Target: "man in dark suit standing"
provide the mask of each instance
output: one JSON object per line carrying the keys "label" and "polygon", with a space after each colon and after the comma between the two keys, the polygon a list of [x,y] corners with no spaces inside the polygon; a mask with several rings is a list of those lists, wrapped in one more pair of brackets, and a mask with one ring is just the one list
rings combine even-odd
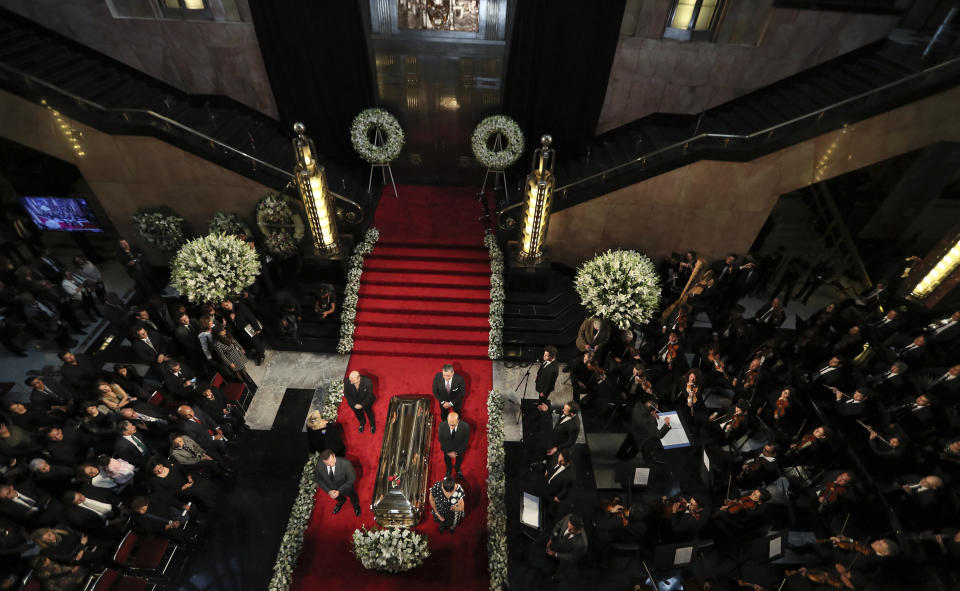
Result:
{"label": "man in dark suit standing", "polygon": [[61,375],[66,383],[71,387],[80,391],[88,391],[92,389],[101,372],[99,368],[89,355],[84,354],[76,355],[69,350],[65,350],[60,353],[60,357],[64,363],[61,367]]}
{"label": "man in dark suit standing", "polygon": [[144,260],[143,254],[139,247],[131,246],[127,240],[120,240],[118,243],[117,260],[124,267],[128,274],[134,281],[137,287],[143,294],[148,295],[158,291],[154,286],[149,278],[150,272],[149,266]]}
{"label": "man in dark suit standing", "polygon": [[353,371],[348,375],[348,379],[344,386],[344,396],[347,402],[353,410],[359,423],[359,432],[363,432],[368,418],[370,420],[370,434],[376,433],[373,405],[376,399],[373,389],[372,379],[366,376],[361,376],[359,372]]}
{"label": "man in dark suit standing", "polygon": [[131,338],[133,352],[140,362],[150,366],[150,372],[162,380],[163,374],[160,365],[169,358],[170,352],[167,339],[157,332],[151,331],[144,325],[137,325]]}
{"label": "man in dark suit standing", "polygon": [[455,374],[454,365],[447,364],[442,367],[442,371],[436,374],[433,381],[433,394],[437,398],[440,405],[441,419],[446,420],[447,414],[452,410],[460,415],[465,391],[465,383],[462,377]]}
{"label": "man in dark suit standing", "polygon": [[559,367],[556,361],[557,349],[553,346],[547,346],[544,350],[542,360],[538,369],[535,382],[536,390],[538,393],[540,403],[545,403],[554,389],[559,372]]}
{"label": "man in dark suit standing", "polygon": [[455,469],[458,480],[463,480],[464,476],[461,470],[463,459],[463,454],[467,447],[469,439],[469,424],[460,422],[458,412],[448,412],[446,422],[439,427],[439,439],[446,467],[446,477],[449,478],[453,469]]}
{"label": "man in dark suit standing", "polygon": [[572,401],[565,404],[562,409],[560,417],[553,429],[551,438],[552,446],[546,450],[546,455],[553,455],[559,450],[571,448],[577,441],[580,432],[579,405]]}
{"label": "man in dark suit standing", "polygon": [[649,462],[654,460],[654,454],[660,446],[659,442],[670,430],[670,417],[665,417],[663,427],[657,427],[656,408],[651,402],[638,402],[633,409],[630,427],[624,442],[616,456],[621,459],[630,459],[636,455],[637,451],[641,452],[645,461]]}
{"label": "man in dark suit standing", "polygon": [[347,498],[349,498],[357,516],[361,513],[359,498],[354,488],[356,477],[352,464],[346,458],[339,458],[330,450],[324,450],[320,456],[320,463],[318,467],[318,479],[320,487],[337,503],[331,513],[335,514],[340,511]]}
{"label": "man in dark suit standing", "polygon": [[164,364],[165,371],[164,380],[164,386],[167,392],[178,401],[183,402],[193,402],[200,392],[197,376],[190,368],[183,365],[176,359],[168,359]]}
{"label": "man in dark suit standing", "polygon": [[195,370],[203,372],[205,356],[201,347],[199,339],[199,328],[196,322],[192,320],[185,311],[178,316],[174,330],[174,338],[177,348]]}

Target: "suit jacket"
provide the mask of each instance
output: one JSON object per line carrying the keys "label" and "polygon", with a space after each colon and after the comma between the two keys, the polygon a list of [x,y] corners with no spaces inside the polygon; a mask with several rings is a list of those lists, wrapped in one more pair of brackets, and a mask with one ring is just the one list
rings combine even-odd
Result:
{"label": "suit jacket", "polygon": [[165,526],[170,521],[176,521],[181,519],[182,511],[155,495],[149,497],[149,505],[145,514],[141,514],[136,512],[132,513],[132,522],[134,530],[143,534],[155,536],[164,536],[167,532]]}
{"label": "suit jacket", "polygon": [[310,453],[319,452],[329,449],[335,453],[338,457],[345,455],[346,451],[345,445],[343,441],[342,428],[340,424],[335,422],[328,422],[326,429],[307,429],[307,439]]}
{"label": "suit jacket", "polygon": [[157,358],[158,354],[169,355],[169,346],[167,338],[163,336],[158,332],[147,329],[147,336],[153,346],[150,346],[135,336],[131,337],[133,351],[140,362],[152,366],[157,364]]}
{"label": "suit jacket", "polygon": [[566,516],[556,523],[551,533],[551,550],[557,553],[556,558],[561,561],[571,563],[576,562],[586,554],[588,549],[588,543],[586,532],[582,529],[571,537],[567,538],[566,533],[572,514]]}
{"label": "suit jacket", "polygon": [[593,326],[593,318],[586,318],[579,328],[576,340],[576,345],[579,351],[584,352],[587,350],[587,346],[596,347],[601,347],[606,345],[610,337],[610,323],[602,319],[599,331],[595,334]]}
{"label": "suit jacket", "polygon": [[12,500],[4,499],[0,499],[0,514],[19,523],[27,525],[32,524],[35,519],[44,513],[43,507],[50,501],[50,495],[26,483],[21,483],[14,486],[17,491],[29,497],[35,501],[38,510],[32,511],[26,507]]}
{"label": "suit jacket", "polygon": [[199,423],[193,420],[188,420],[181,417],[178,423],[178,428],[186,435],[187,435],[205,449],[211,448],[215,442],[210,432],[211,430],[215,432],[219,425],[199,409],[194,408],[194,414]]}
{"label": "suit jacket", "polygon": [[199,331],[193,320],[191,320],[189,326],[178,323],[174,330],[174,339],[179,350],[186,356],[191,359],[198,359],[203,353],[199,341]]}
{"label": "suit jacket", "polygon": [[461,454],[466,450],[468,443],[470,430],[469,426],[466,422],[462,421],[457,425],[455,435],[451,436],[449,425],[445,422],[441,423],[439,430],[439,441],[441,446],[441,450],[445,453],[454,452]]}
{"label": "suit jacket", "polygon": [[[94,534],[103,534],[108,528],[107,518],[102,517],[97,513],[84,507],[76,505],[71,505],[66,508],[65,515],[68,524],[80,531],[87,532]],[[112,507],[115,517],[116,511],[116,506]]]}
{"label": "suit jacket", "polygon": [[357,403],[364,407],[369,407],[373,405],[376,399],[373,389],[373,384],[372,379],[366,376],[361,376],[359,387],[356,387],[348,380],[344,382],[344,396],[352,409]]}
{"label": "suit jacket", "polygon": [[334,474],[332,478],[329,474],[329,469],[327,465],[318,460],[318,480],[321,488],[328,493],[332,490],[336,490],[343,494],[348,493],[353,490],[356,479],[356,475],[352,464],[345,458],[337,456],[334,468]]}
{"label": "suit jacket", "polygon": [[88,355],[82,354],[76,354],[77,365],[63,364],[60,371],[64,381],[72,388],[80,390],[87,390],[91,388],[96,380],[100,377],[100,372],[99,368]]}
{"label": "suit jacket", "polygon": [[635,441],[639,445],[650,438],[662,439],[671,428],[667,424],[657,429],[657,419],[649,414],[643,403],[636,403],[633,408],[630,428],[630,432]]}
{"label": "suit jacket", "polygon": [[442,372],[438,372],[434,377],[433,386],[433,395],[437,398],[439,402],[452,402],[455,410],[459,411],[462,405],[465,392],[465,383],[462,377],[458,374],[454,374],[451,381],[451,391],[447,393]]}
{"label": "suit jacket", "polygon": [[576,416],[564,422],[562,415],[552,430],[552,440],[553,446],[559,449],[565,449],[571,447],[576,443],[580,430],[580,419]]}
{"label": "suit jacket", "polygon": [[549,462],[544,479],[545,484],[543,497],[549,501],[555,497],[561,500],[565,499],[569,494],[573,488],[575,480],[575,471],[573,463],[568,463],[563,470],[555,475],[558,465],[558,454],[554,454]]}
{"label": "suit jacket", "polygon": [[147,460],[156,453],[147,442],[145,438],[139,432],[134,435],[142,444],[146,448],[142,453],[137,446],[126,439],[122,435],[118,435],[114,445],[113,456],[117,458],[122,459],[135,466],[142,469],[145,467]]}
{"label": "suit jacket", "polygon": [[[166,391],[179,401],[188,401],[194,399],[199,392],[197,376],[190,368],[181,363],[181,368],[179,376],[169,372],[165,373],[164,378],[164,384]],[[190,380],[194,380],[191,384]]]}
{"label": "suit jacket", "polygon": [[556,360],[552,360],[548,365],[544,366],[542,360],[536,375],[535,383],[536,391],[540,394],[542,394],[548,398],[554,389],[559,372],[559,364]]}
{"label": "suit jacket", "polygon": [[51,405],[71,405],[76,398],[76,392],[70,387],[57,381],[42,379],[47,390],[32,390],[30,396],[30,401],[33,406],[40,410],[48,410]]}

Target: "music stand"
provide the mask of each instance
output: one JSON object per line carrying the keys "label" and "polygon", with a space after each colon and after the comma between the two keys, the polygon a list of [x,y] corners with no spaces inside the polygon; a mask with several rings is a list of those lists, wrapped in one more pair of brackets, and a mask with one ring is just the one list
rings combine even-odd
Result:
{"label": "music stand", "polygon": [[654,555],[654,570],[664,570],[679,569],[690,565],[698,554],[698,544],[694,540],[682,543],[661,545],[656,547]]}
{"label": "music stand", "polygon": [[643,487],[649,486],[654,476],[654,467],[639,461],[629,461],[618,463],[615,468],[615,479],[627,492],[627,508],[632,507],[632,491],[634,486]]}
{"label": "music stand", "polygon": [[752,541],[749,548],[749,554],[750,558],[758,562],[774,561],[784,556],[788,546],[789,530],[783,530],[776,532],[772,532],[761,538]]}
{"label": "music stand", "polygon": [[[536,539],[539,534],[542,530],[543,519],[542,518],[542,506],[539,497],[524,491],[520,517],[524,534],[531,539]],[[534,530],[535,534],[529,532],[530,529]]]}
{"label": "music stand", "polygon": [[711,459],[705,447],[702,450],[700,470],[701,474],[701,478],[705,486],[709,489],[712,487],[713,481],[711,467]]}

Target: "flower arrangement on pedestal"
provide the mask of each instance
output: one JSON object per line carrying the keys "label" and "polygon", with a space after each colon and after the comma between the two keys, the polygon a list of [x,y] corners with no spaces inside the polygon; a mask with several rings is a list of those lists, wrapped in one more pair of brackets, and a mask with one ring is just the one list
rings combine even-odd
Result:
{"label": "flower arrangement on pedestal", "polygon": [[192,302],[197,303],[217,302],[234,297],[254,283],[261,269],[259,258],[254,250],[250,248],[247,243],[235,235],[211,234],[187,242],[175,256],[171,264],[171,285]]}
{"label": "flower arrangement on pedestal", "polygon": [[148,244],[152,244],[163,251],[172,251],[179,247],[185,240],[185,220],[170,208],[166,206],[156,206],[137,209],[132,216],[132,221],[138,232]]}
{"label": "flower arrangement on pedestal", "polygon": [[[382,108],[371,108],[360,112],[352,122],[350,134],[352,145],[360,157],[371,164],[380,165],[387,164],[399,156],[405,141],[404,131],[395,116]],[[371,141],[370,135],[378,131],[382,144]]]}
{"label": "flower arrangement on pedestal", "polygon": [[322,418],[329,421],[335,421],[338,415],[340,405],[344,396],[344,383],[343,379],[339,379],[332,382],[327,389],[327,395],[320,411]]}
{"label": "flower arrangement on pedestal", "polygon": [[[482,165],[491,170],[502,171],[514,164],[523,152],[525,140],[522,131],[515,121],[508,117],[501,115],[495,115],[484,118],[477,126],[472,134],[471,143],[474,156]],[[500,147],[496,151],[487,146],[491,137],[495,137],[497,133],[504,139],[505,143],[494,147]]]}
{"label": "flower arrangement on pedestal", "polygon": [[490,326],[489,337],[488,356],[492,359],[500,359],[503,355],[502,339],[503,335],[503,308],[505,297],[503,271],[504,273],[504,259],[503,254],[497,243],[496,238],[492,233],[487,233],[484,238],[484,243],[488,248],[490,260],[491,272],[490,306],[489,321]]}
{"label": "flower arrangement on pedestal", "polygon": [[292,575],[302,548],[304,532],[307,526],[314,507],[314,499],[318,483],[316,470],[319,459],[319,453],[313,453],[309,457],[304,466],[296,498],[294,502],[285,532],[281,541],[273,569],[274,573],[268,587],[268,591],[288,591],[292,583]]}
{"label": "flower arrangement on pedestal", "polygon": [[487,403],[488,417],[487,429],[488,451],[487,467],[488,471],[487,487],[488,503],[488,552],[490,583],[490,591],[502,591],[507,581],[507,521],[504,498],[505,492],[505,463],[503,411],[503,398],[499,391],[493,390],[488,393]]}
{"label": "flower arrangement on pedestal", "polygon": [[354,254],[350,257],[347,275],[347,281],[344,292],[344,298],[341,310],[341,317],[340,337],[337,347],[337,352],[341,354],[349,353],[353,347],[353,335],[355,330],[356,308],[359,298],[358,294],[362,273],[364,257],[373,252],[374,246],[381,235],[376,228],[372,227],[367,230],[363,241],[355,247]]}
{"label": "flower arrangement on pedestal", "polygon": [[391,528],[372,530],[363,527],[354,531],[352,538],[354,553],[366,569],[390,573],[404,572],[420,566],[430,554],[427,538],[406,528]]}
{"label": "flower arrangement on pedestal", "polygon": [[223,212],[218,212],[213,215],[208,224],[208,234],[225,234],[234,235],[243,234],[248,237],[252,236],[250,230],[246,222],[239,214]]}
{"label": "flower arrangement on pedestal", "polygon": [[574,284],[584,306],[590,315],[605,319],[622,329],[627,329],[633,324],[646,323],[659,308],[660,298],[659,278],[653,263],[648,257],[636,251],[619,250],[603,253],[584,263],[578,268]]}
{"label": "flower arrangement on pedestal", "polygon": [[258,228],[264,237],[264,247],[268,253],[282,260],[296,255],[299,249],[299,244],[303,238],[305,230],[304,222],[300,216],[291,206],[282,195],[272,193],[267,195],[258,202],[255,213]]}

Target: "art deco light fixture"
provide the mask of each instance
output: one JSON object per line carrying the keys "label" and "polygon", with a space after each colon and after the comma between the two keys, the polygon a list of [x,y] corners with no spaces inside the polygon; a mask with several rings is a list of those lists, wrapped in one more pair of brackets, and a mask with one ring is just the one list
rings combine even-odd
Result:
{"label": "art deco light fixture", "polygon": [[910,296],[917,299],[922,299],[928,296],[946,279],[960,266],[960,240],[957,240],[952,246],[926,274],[913,289]]}
{"label": "art deco light fixture", "polygon": [[553,173],[555,150],[550,147],[553,138],[549,135],[542,135],[541,140],[541,147],[534,151],[533,168],[527,178],[526,202],[521,231],[521,240],[519,260],[526,263],[538,263],[543,257],[543,247],[547,230],[552,196],[555,184]]}
{"label": "art deco light fixture", "polygon": [[315,149],[313,141],[305,135],[305,126],[301,123],[294,123],[294,131],[296,135],[293,141],[296,160],[295,178],[298,189],[305,208],[315,247],[321,255],[331,257],[340,253],[340,243],[333,211],[331,194],[328,190],[324,167],[318,165],[315,156]]}

